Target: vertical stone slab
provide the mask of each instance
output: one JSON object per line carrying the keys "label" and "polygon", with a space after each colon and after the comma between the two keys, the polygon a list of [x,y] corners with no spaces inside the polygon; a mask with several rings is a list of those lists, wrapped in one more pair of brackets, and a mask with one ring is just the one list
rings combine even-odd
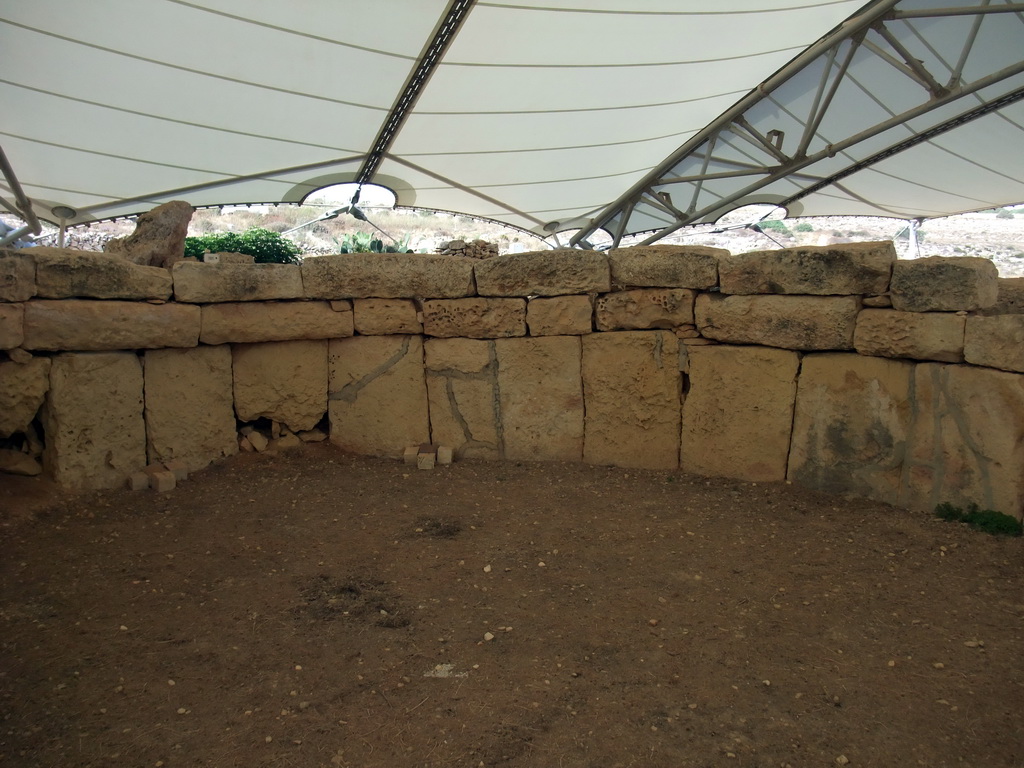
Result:
{"label": "vertical stone slab", "polygon": [[585,397],[585,423],[584,460],[589,463],[652,469],[676,469],[679,460],[681,381],[679,370],[679,342],[673,333],[665,331],[635,331],[593,334],[583,339],[582,373]]}
{"label": "vertical stone slab", "polygon": [[499,411],[497,377],[497,360],[493,342],[468,339],[426,339],[424,344],[426,376],[431,432],[431,442],[453,448],[459,458],[501,459],[503,454],[499,428]]}
{"label": "vertical stone slab", "polygon": [[788,473],[788,479],[802,486],[830,493],[848,493],[894,504],[898,503],[900,482],[910,421],[910,390],[913,363],[847,354],[821,354],[804,357],[799,379]]}
{"label": "vertical stone slab", "polygon": [[689,389],[682,410],[681,470],[706,476],[727,477],[756,482],[784,481],[786,474],[800,361],[799,355],[792,351],[761,347],[706,346],[689,348]]}
{"label": "vertical stone slab", "polygon": [[23,432],[35,417],[44,400],[48,389],[51,363],[50,358],[38,357],[31,357],[25,364],[12,361],[0,363],[0,438],[8,437],[17,432]]}
{"label": "vertical stone slab", "polygon": [[232,352],[228,344],[184,349],[153,350],[146,352],[144,359],[145,413],[148,463],[158,463],[179,460],[184,462],[189,471],[198,470],[217,460],[239,452],[233,403]]}
{"label": "vertical stone slab", "polygon": [[494,342],[497,355],[501,430],[505,458],[512,460],[536,460],[581,461],[583,452],[584,412],[581,373],[581,337],[528,337],[516,339],[502,339]]}
{"label": "vertical stone slab", "polygon": [[266,418],[283,423],[294,432],[311,429],[322,419],[327,410],[328,372],[326,340],[298,340],[288,341],[233,345],[233,384],[236,414],[241,421],[251,421]]}
{"label": "vertical stone slab", "polygon": [[11,349],[22,346],[24,340],[24,313],[23,304],[0,304],[0,349]]}
{"label": "vertical stone slab", "polygon": [[331,341],[329,351],[329,391],[330,441],[340,448],[362,454],[400,458],[407,446],[429,441],[430,432],[426,383],[423,366],[423,341],[421,336],[400,335],[396,336],[361,336]]}
{"label": "vertical stone slab", "polygon": [[42,414],[45,438],[44,467],[59,485],[70,490],[89,490],[121,486],[128,476],[146,465],[145,427],[143,413],[143,372],[139,358],[132,352],[106,352],[102,353],[71,353],[54,356],[50,371],[50,387]]}
{"label": "vertical stone slab", "polygon": [[903,473],[899,505],[931,512],[939,503],[948,502],[961,507],[976,504],[983,509],[992,509],[1021,519],[1024,512],[1024,375],[962,365],[921,364],[915,367],[914,384],[915,397],[907,460]]}

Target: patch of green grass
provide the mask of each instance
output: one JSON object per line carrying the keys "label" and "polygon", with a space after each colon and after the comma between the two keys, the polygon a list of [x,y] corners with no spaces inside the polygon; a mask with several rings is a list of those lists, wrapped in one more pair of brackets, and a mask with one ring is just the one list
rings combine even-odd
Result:
{"label": "patch of green grass", "polygon": [[947,502],[938,505],[935,510],[936,516],[945,521],[962,522],[978,530],[994,535],[1021,536],[1024,531],[1024,526],[1021,521],[1009,515],[989,509],[982,510],[975,504],[968,505],[966,511]]}

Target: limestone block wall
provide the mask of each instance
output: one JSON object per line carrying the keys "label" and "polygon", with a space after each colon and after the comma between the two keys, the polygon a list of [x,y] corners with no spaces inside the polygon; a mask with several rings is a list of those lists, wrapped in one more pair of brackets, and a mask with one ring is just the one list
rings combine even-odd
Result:
{"label": "limestone block wall", "polygon": [[687,472],[761,482],[784,480],[831,493],[853,494],[925,511],[941,502],[974,503],[1020,517],[1024,514],[1024,309],[1020,281],[999,279],[990,261],[971,258],[898,261],[889,242],[733,254],[708,247],[654,246],[595,252],[565,250],[476,260],[453,256],[355,254],[307,258],[300,266],[178,263],[169,269],[134,265],[117,256],[42,248],[0,252],[0,471],[24,471],[26,460],[73,490],[115,486],[148,463],[180,460],[195,470],[234,452],[324,436],[348,451],[398,458],[407,445],[429,441],[453,447],[457,458],[572,461]]}

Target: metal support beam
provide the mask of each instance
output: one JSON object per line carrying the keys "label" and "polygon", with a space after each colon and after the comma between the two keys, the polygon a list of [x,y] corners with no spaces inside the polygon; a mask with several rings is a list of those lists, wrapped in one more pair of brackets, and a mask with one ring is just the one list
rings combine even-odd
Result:
{"label": "metal support beam", "polygon": [[32,207],[32,203],[25,193],[2,147],[0,147],[0,169],[14,198],[14,207],[5,201],[4,205],[13,213],[17,214],[26,222],[26,226],[10,232],[0,240],[0,247],[16,241],[27,234],[39,234],[42,230],[41,225]]}

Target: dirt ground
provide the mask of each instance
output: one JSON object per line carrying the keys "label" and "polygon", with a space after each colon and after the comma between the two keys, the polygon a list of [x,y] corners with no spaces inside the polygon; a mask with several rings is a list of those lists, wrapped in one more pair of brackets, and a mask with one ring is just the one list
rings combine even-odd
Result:
{"label": "dirt ground", "polygon": [[756,484],[585,465],[465,462],[424,472],[395,461],[353,457],[321,444],[278,456],[243,455],[195,474],[170,493],[111,491],[48,503],[43,485],[0,481],[0,643],[0,766],[476,767],[755,766],[1024,766],[1024,539],[997,538],[877,503],[828,497],[781,484]]}

